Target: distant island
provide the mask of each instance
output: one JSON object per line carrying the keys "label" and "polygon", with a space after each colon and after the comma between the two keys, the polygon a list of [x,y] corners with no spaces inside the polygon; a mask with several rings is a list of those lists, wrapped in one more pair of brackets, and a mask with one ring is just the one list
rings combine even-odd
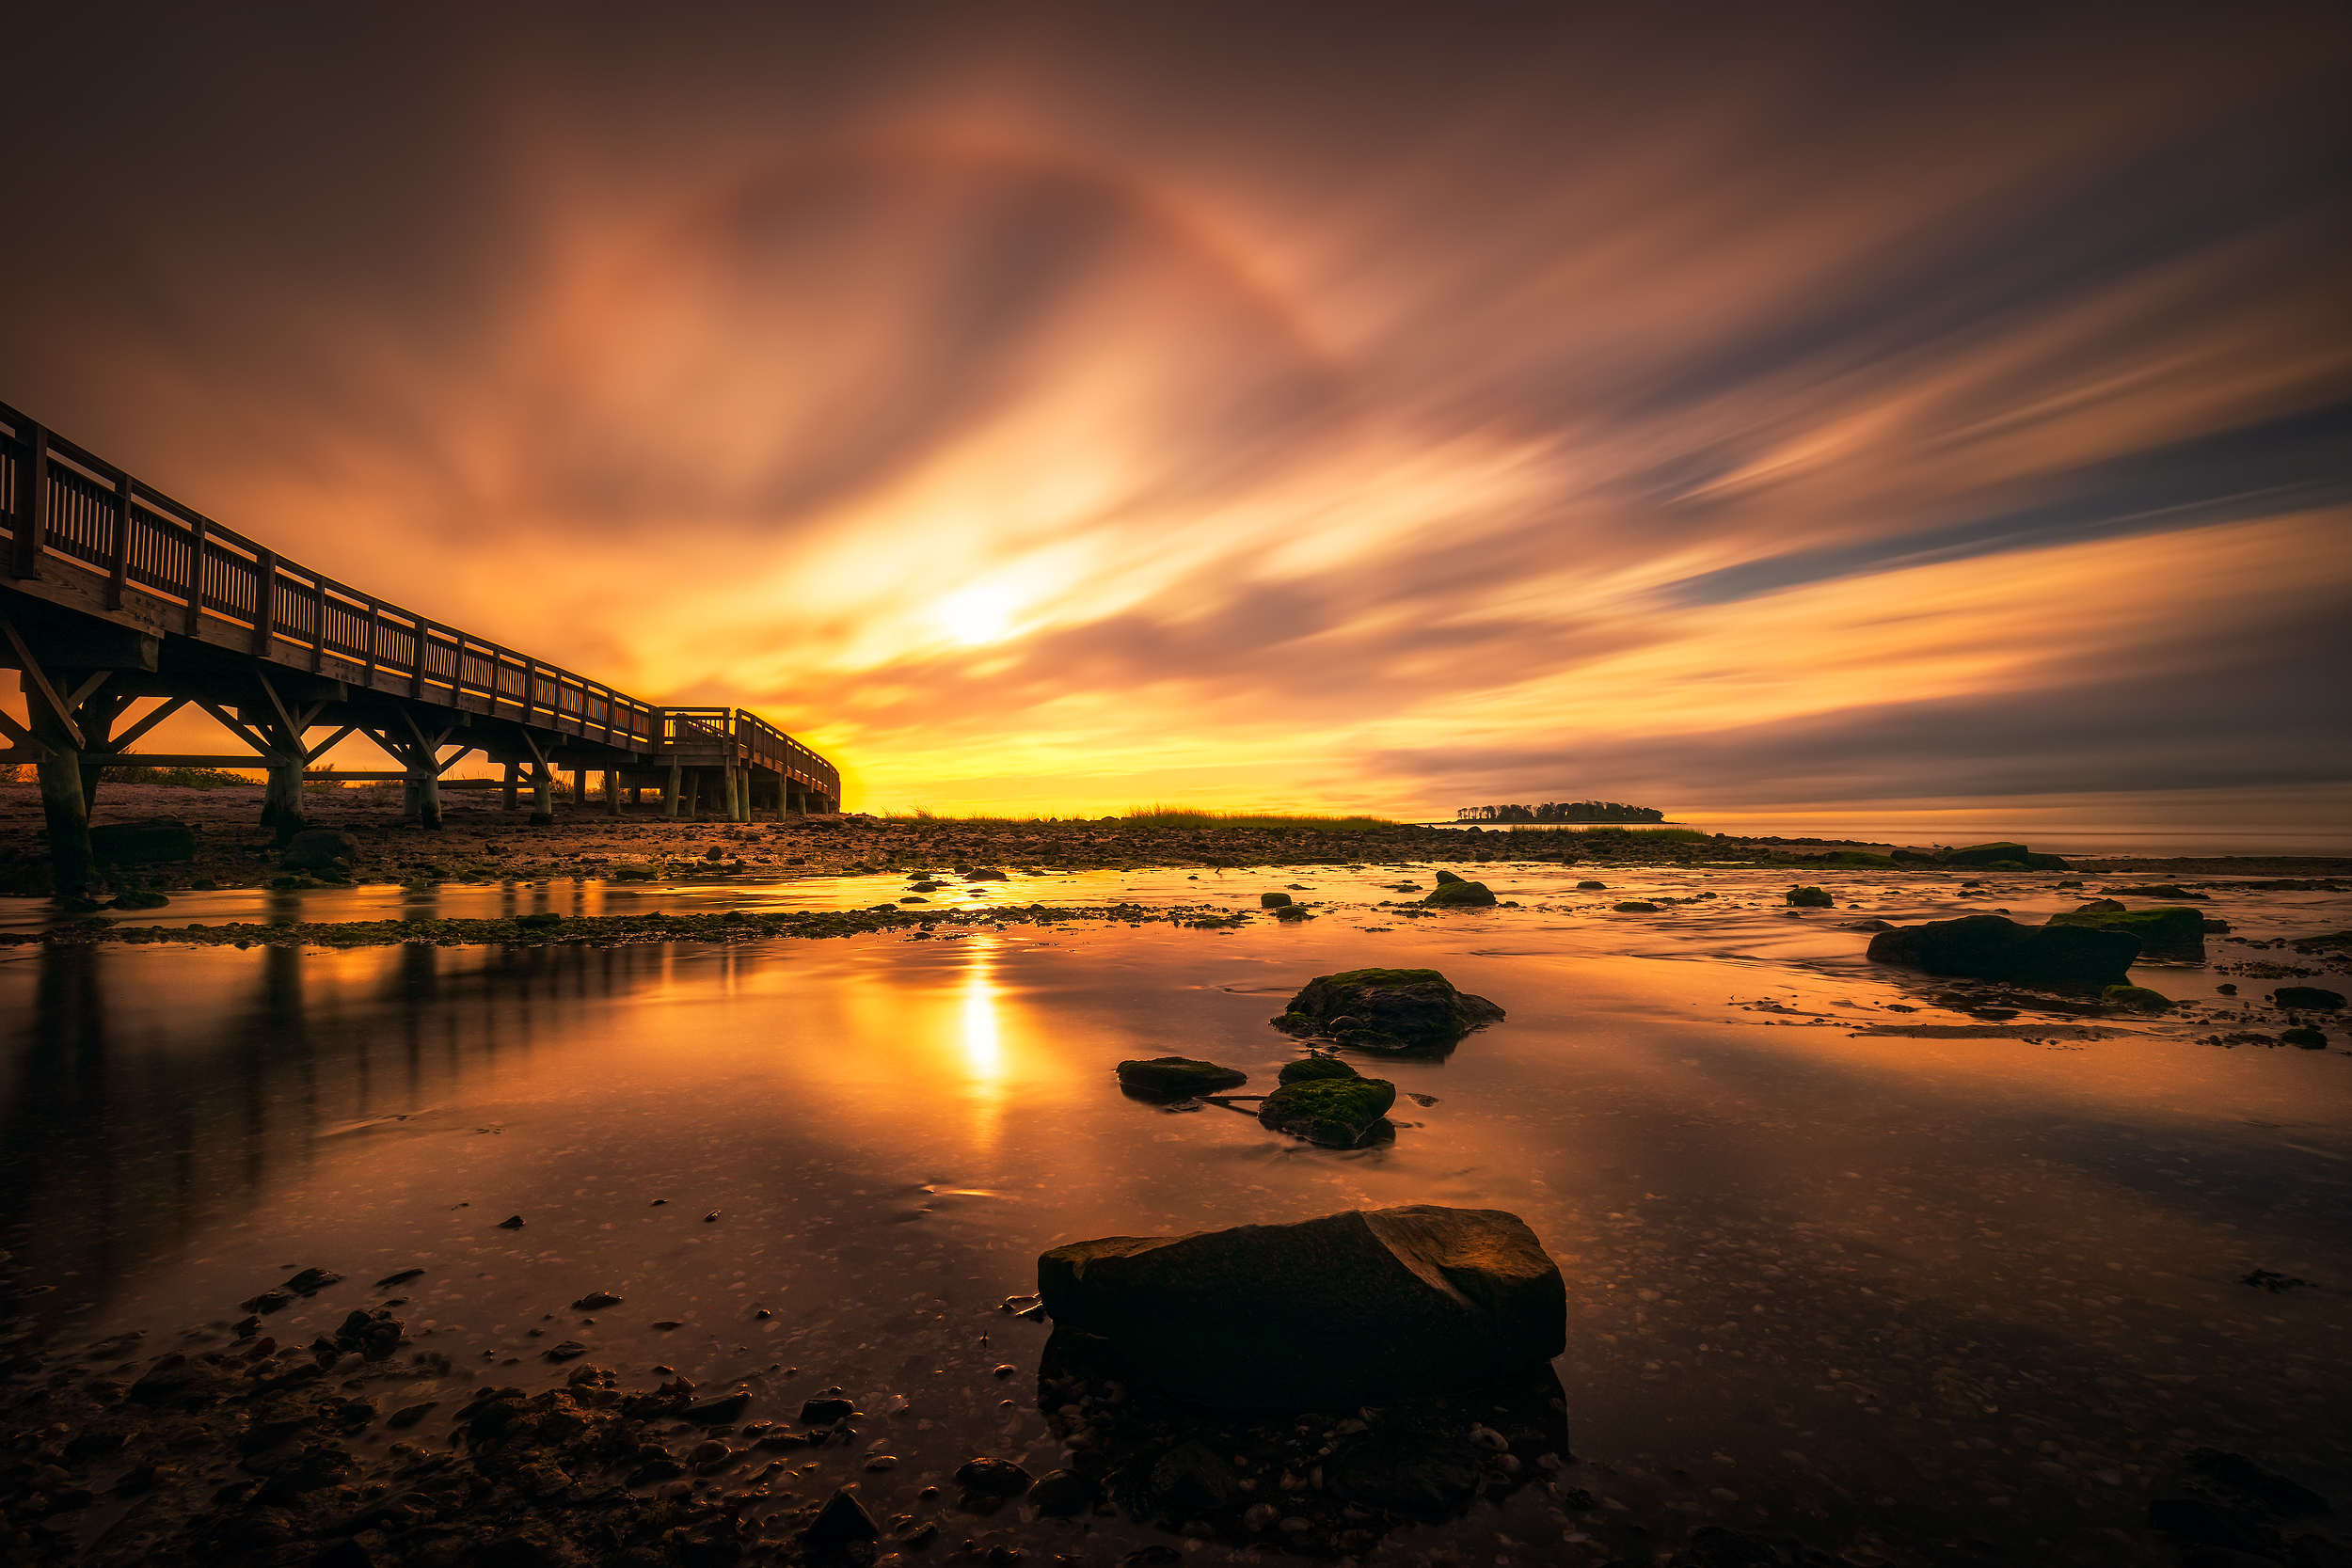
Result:
{"label": "distant island", "polygon": [[1478,822],[1554,822],[1568,823],[1663,822],[1665,814],[1661,810],[1616,802],[1588,800],[1531,805],[1511,804],[1473,806],[1457,809],[1457,820]]}

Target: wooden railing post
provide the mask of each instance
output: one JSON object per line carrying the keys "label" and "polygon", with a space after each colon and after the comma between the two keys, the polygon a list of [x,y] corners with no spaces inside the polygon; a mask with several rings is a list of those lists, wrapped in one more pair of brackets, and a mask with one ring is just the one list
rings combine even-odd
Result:
{"label": "wooden railing post", "polygon": [[251,653],[267,657],[272,650],[276,627],[276,607],[275,593],[278,563],[275,552],[261,549],[257,554],[254,565],[256,579],[256,605],[253,618]]}
{"label": "wooden railing post", "polygon": [[429,641],[430,624],[421,618],[412,618],[413,637],[413,660],[411,669],[409,697],[420,700],[423,694],[427,659],[427,645]]}
{"label": "wooden railing post", "polygon": [[127,473],[118,472],[116,476],[116,529],[104,603],[107,610],[120,610],[123,605],[131,546],[131,535],[134,520],[134,484]]}
{"label": "wooden railing post", "polygon": [[190,560],[186,595],[184,634],[193,638],[199,634],[203,606],[206,557],[208,548],[206,523],[200,518],[190,525]]}
{"label": "wooden railing post", "polygon": [[365,652],[365,682],[369,689],[373,690],[378,657],[378,641],[381,618],[379,600],[371,597],[369,601]]}
{"label": "wooden railing post", "polygon": [[45,546],[48,516],[48,436],[45,428],[28,421],[20,431],[27,451],[20,462],[17,504],[13,522],[13,576],[22,580],[40,578],[40,559]]}
{"label": "wooden railing post", "polygon": [[310,670],[312,674],[319,674],[323,668],[324,644],[326,626],[327,597],[325,578],[314,573],[312,577],[312,598],[314,621],[310,643]]}

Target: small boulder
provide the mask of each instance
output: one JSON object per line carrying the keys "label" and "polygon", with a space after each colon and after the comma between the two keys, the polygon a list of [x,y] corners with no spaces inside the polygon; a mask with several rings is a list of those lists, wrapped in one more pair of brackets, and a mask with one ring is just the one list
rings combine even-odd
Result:
{"label": "small boulder", "polygon": [[1042,1516],[1060,1518],[1084,1514],[1094,1506],[1100,1495],[1095,1483],[1080,1473],[1065,1469],[1056,1469],[1040,1478],[1030,1492],[1030,1502]]}
{"label": "small boulder", "polygon": [[2301,1049],[2313,1050],[2323,1050],[2328,1046],[2328,1037],[2317,1028],[2305,1025],[2288,1028],[2282,1032],[2280,1037],[2283,1043]]}
{"label": "small boulder", "polygon": [[1260,1104],[1259,1120],[1269,1130],[1289,1132],[1326,1148],[1354,1148],[1378,1128],[1397,1097],[1394,1085],[1385,1080],[1351,1076],[1327,1077],[1284,1084]]}
{"label": "small boulder", "polygon": [[197,854],[196,835],[188,824],[175,818],[154,818],[93,827],[87,830],[93,859],[103,864],[161,863],[194,861]]}
{"label": "small boulder", "polygon": [[2168,1011],[2172,1005],[2171,1000],[2148,988],[2126,985],[2111,985],[2103,989],[2100,999],[2106,1004],[2151,1013]]}
{"label": "small boulder", "polygon": [[836,1490],[801,1536],[804,1549],[814,1554],[838,1553],[852,1544],[878,1540],[882,1529],[860,1500],[847,1488]]}
{"label": "small boulder", "polygon": [[1482,882],[1457,879],[1440,884],[1420,901],[1424,906],[1438,908],[1464,908],[1493,907],[1498,901],[1494,894]]}
{"label": "small boulder", "polygon": [[1214,1063],[1170,1055],[1159,1058],[1121,1061],[1116,1069],[1122,1086],[1132,1092],[1152,1098],[1178,1099],[1241,1085],[1248,1082],[1246,1072]]}
{"label": "small boulder", "polygon": [[1293,998],[1286,1012],[1271,1022],[1293,1035],[1326,1032],[1349,1044],[1375,1050],[1439,1050],[1453,1046],[1473,1029],[1504,1019],[1503,1009],[1490,1001],[1459,991],[1441,973],[1429,969],[1390,969],[1371,968],[1315,977]]}
{"label": "small boulder", "polygon": [[315,828],[295,832],[281,853],[280,862],[284,867],[307,870],[324,870],[339,861],[348,864],[355,863],[361,853],[359,842],[353,834],[341,830]]}
{"label": "small boulder", "polygon": [[1931,974],[2051,984],[2123,984],[2127,968],[2139,952],[2139,938],[2123,931],[2056,925],[2029,927],[1997,915],[1982,914],[1897,927],[1874,935],[1867,951],[1870,961],[1921,970]]}
{"label": "small boulder", "polygon": [[994,1497],[1016,1497],[1030,1488],[1031,1478],[1025,1469],[1015,1462],[980,1455],[968,1461],[955,1471],[955,1481],[967,1490]]}
{"label": "small boulder", "polygon": [[1608,885],[1603,882],[1596,880],[1581,880],[1575,884],[1577,889],[1581,891],[1605,891]]}
{"label": "small boulder", "polygon": [[2177,906],[2129,910],[2083,910],[2051,916],[2046,924],[2051,927],[2074,927],[2126,933],[2139,940],[2141,958],[2203,958],[2203,914],[2196,909]]}
{"label": "small boulder", "polygon": [[1290,907],[1295,903],[1289,893],[1268,892],[1260,895],[1261,908],[1271,909],[1280,909]]}
{"label": "small boulder", "polygon": [[2328,989],[2308,986],[2284,986],[2277,989],[2273,995],[2274,1001],[2282,1008],[2332,1011],[2344,1006],[2346,999],[2343,993]]}
{"label": "small boulder", "polygon": [[1942,858],[1947,864],[2018,870],[2067,870],[2072,868],[2060,856],[2032,853],[2025,844],[2010,841],[1996,841],[1949,850]]}
{"label": "small boulder", "polygon": [[1313,1055],[1284,1064],[1278,1075],[1278,1083],[1282,1085],[1304,1082],[1327,1079],[1352,1079],[1361,1076],[1352,1065],[1335,1056]]}
{"label": "small boulder", "polygon": [[1785,898],[1788,905],[1800,908],[1835,908],[1836,897],[1819,886],[1801,885],[1791,887],[1786,894]]}
{"label": "small boulder", "polygon": [[2089,913],[2120,912],[2125,910],[2126,906],[2118,900],[2107,898],[2087,901],[2079,905],[2074,913]]}
{"label": "small boulder", "polygon": [[1451,870],[1439,869],[1435,872],[1434,880],[1439,886],[1463,883],[1466,879]]}
{"label": "small boulder", "polygon": [[1565,1293],[1559,1270],[1523,1221],[1504,1212],[1412,1205],[1174,1237],[1114,1237],[1057,1246],[1039,1258],[1040,1294],[1057,1325],[1107,1338],[1136,1371],[1180,1398],[1224,1408],[1352,1409],[1466,1391],[1549,1360],[1565,1347]]}
{"label": "small boulder", "polygon": [[1642,900],[1628,900],[1619,902],[1612,906],[1613,912],[1640,913],[1648,913],[1661,912],[1661,907],[1653,902]]}

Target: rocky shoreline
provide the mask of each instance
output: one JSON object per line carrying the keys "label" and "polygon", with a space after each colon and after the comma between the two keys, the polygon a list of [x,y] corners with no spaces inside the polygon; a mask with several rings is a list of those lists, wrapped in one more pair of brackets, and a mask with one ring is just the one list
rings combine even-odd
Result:
{"label": "rocky shoreline", "polygon": [[[970,866],[1063,871],[1163,867],[1223,869],[1411,861],[1462,865],[1512,862],[1633,866],[1807,863],[1825,854],[1892,847],[1834,840],[1681,839],[1618,832],[1431,828],[1404,824],[1364,831],[1133,825],[1124,819],[1058,822],[895,821],[854,816],[737,824],[721,819],[674,820],[641,812],[612,817],[596,809],[559,809],[551,825],[532,826],[526,814],[500,810],[490,794],[453,797],[437,832],[407,825],[364,790],[306,796],[310,825],[351,834],[348,880],[382,884],[532,882],[563,879],[627,880],[820,878]],[[195,860],[127,869],[116,875],[117,891],[260,887],[289,878],[271,834],[258,824],[260,790],[110,785],[102,790],[96,823],[177,818],[194,831]],[[2070,869],[2096,874],[2340,877],[2352,872],[2352,857],[2107,857],[2072,860]],[[0,786],[0,895],[47,895],[39,799],[31,785]]]}

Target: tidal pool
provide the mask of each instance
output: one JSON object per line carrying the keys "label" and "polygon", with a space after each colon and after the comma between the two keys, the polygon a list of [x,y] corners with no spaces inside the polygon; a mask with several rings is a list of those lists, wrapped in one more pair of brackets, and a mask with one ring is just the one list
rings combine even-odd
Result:
{"label": "tidal pool", "polygon": [[[1809,870],[1843,908],[1788,914],[1786,871],[1477,868],[1514,908],[1416,919],[1379,905],[1426,868],[1061,875],[950,889],[938,902],[1232,901],[1295,884],[1319,918],[1218,931],[1098,924],[707,946],[313,949],[47,944],[0,958],[9,1070],[0,1092],[0,1206],[27,1300],[15,1376],[226,1347],[238,1303],[310,1266],[345,1278],[267,1320],[288,1345],[395,1297],[416,1344],[453,1364],[400,1391],[456,1407],[475,1385],[560,1386],[570,1369],[544,1353],[564,1339],[634,1386],[674,1376],[754,1394],[745,1419],[789,1419],[803,1399],[837,1387],[866,1414],[857,1445],[799,1455],[761,1506],[779,1513],[852,1481],[877,1517],[938,1518],[944,1536],[1110,1560],[1153,1545],[1232,1555],[1120,1516],[965,1518],[919,1494],[983,1452],[1046,1472],[1066,1458],[1036,1382],[1047,1325],[1006,1315],[1044,1247],[1087,1236],[1174,1232],[1412,1202],[1509,1209],[1534,1227],[1568,1280],[1569,1348],[1558,1363],[1574,1457],[1551,1479],[1382,1542],[1370,1561],[1658,1561],[1709,1522],[1861,1562],[2146,1560],[2146,1509],[2186,1450],[2227,1449],[2349,1499],[2344,1338],[2352,1268],[2352,1052],[2201,1044],[2229,1032],[2277,1032],[2268,979],[2219,968],[2278,959],[2343,990],[2342,961],[2231,944],[2132,977],[2185,1004],[2156,1018],[1868,966],[1857,923],[2002,908],[2033,919],[2090,895],[2041,878]],[[1121,1096],[1118,1060],[1177,1053],[1239,1066],[1261,1093],[1299,1048],[1265,1022],[1308,977],[1366,964],[1433,967],[1509,1012],[1444,1059],[1358,1062],[1400,1088],[1393,1143],[1337,1153],[1272,1135],[1232,1109],[1171,1112]],[[2254,942],[2352,927],[2345,895],[2229,887],[2207,906]],[[880,901],[906,878],[625,891],[650,909]],[[510,899],[516,889],[303,894],[300,919],[377,918],[380,903]],[[289,901],[243,893],[175,899],[178,920],[293,918]],[[560,884],[520,895],[611,910],[624,890]],[[94,1541],[122,1506],[102,1502],[79,1527]],[[2275,1291],[2242,1282],[2254,1270],[2308,1283]]]}

